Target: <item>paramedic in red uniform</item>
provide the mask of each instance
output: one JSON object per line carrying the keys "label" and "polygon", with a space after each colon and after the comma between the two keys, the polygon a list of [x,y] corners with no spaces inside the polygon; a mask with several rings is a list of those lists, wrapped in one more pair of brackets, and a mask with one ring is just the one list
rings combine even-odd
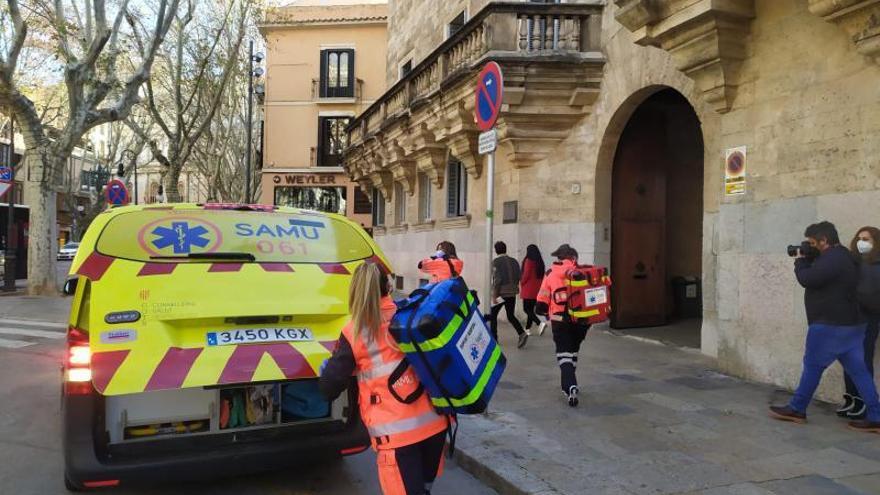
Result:
{"label": "paramedic in red uniform", "polygon": [[418,495],[429,494],[433,482],[442,471],[445,440],[449,419],[436,413],[411,366],[393,383],[388,379],[405,358],[387,328],[397,308],[389,296],[390,288],[387,275],[374,263],[365,263],[357,268],[352,278],[349,296],[351,320],[344,328],[333,355],[322,365],[319,387],[322,394],[329,400],[336,399],[349,384],[351,376],[356,375],[358,380],[360,413],[377,454],[378,476],[384,495]]}
{"label": "paramedic in red uniform", "polygon": [[448,241],[444,241],[438,244],[436,253],[419,263],[418,268],[423,272],[431,276],[430,283],[436,283],[457,276],[461,275],[463,268],[463,262],[458,258],[454,244]]}
{"label": "paramedic in red uniform", "polygon": [[585,337],[589,328],[589,324],[580,324],[571,322],[567,315],[565,305],[554,302],[553,293],[565,286],[566,273],[577,265],[578,252],[567,244],[563,244],[551,254],[559,260],[552,264],[550,270],[543,280],[537,299],[536,313],[550,318],[552,332],[556,350],[556,356],[561,374],[561,387],[570,407],[578,406],[578,390],[576,372],[579,348]]}

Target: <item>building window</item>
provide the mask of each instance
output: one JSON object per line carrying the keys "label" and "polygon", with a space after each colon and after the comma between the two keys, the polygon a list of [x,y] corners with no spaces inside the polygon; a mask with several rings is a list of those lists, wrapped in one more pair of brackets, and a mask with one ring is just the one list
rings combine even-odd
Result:
{"label": "building window", "polygon": [[401,79],[405,77],[410,73],[412,72],[412,60],[407,60],[400,68],[400,77]]}
{"label": "building window", "polygon": [[406,197],[405,192],[401,183],[397,182],[394,185],[394,198],[395,208],[394,212],[395,216],[395,224],[400,225],[404,224],[406,220]]}
{"label": "building window", "polygon": [[318,167],[337,167],[341,166],[342,153],[348,144],[346,129],[351,120],[349,117],[319,117],[319,128],[317,162]]}
{"label": "building window", "polygon": [[447,166],[447,217],[453,217],[464,216],[467,211],[467,175],[463,164],[452,156]]}
{"label": "building window", "polygon": [[354,49],[321,50],[321,63],[320,96],[323,98],[338,98],[343,97],[350,98],[354,97]]}
{"label": "building window", "polygon": [[457,32],[463,28],[467,21],[467,11],[462,11],[448,24],[447,29],[447,38],[451,37]]}
{"label": "building window", "polygon": [[402,291],[404,290],[404,277],[400,276],[395,276],[395,290]]}
{"label": "building window", "polygon": [[368,214],[372,213],[372,207],[370,199],[359,187],[354,187],[354,214]]}
{"label": "building window", "polygon": [[378,188],[374,188],[372,193],[373,215],[372,222],[374,226],[385,226],[385,201],[384,196]]}
{"label": "building window", "polygon": [[275,187],[275,196],[274,201],[275,205],[333,213],[346,215],[346,187]]}
{"label": "building window", "polygon": [[420,173],[418,177],[419,219],[419,223],[425,223],[432,218],[431,204],[432,200],[432,191],[430,179],[425,173]]}

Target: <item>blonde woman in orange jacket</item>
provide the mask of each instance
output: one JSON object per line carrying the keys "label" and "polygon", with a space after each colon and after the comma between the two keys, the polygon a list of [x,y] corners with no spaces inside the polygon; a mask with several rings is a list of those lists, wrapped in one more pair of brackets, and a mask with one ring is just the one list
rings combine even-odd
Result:
{"label": "blonde woman in orange jacket", "polygon": [[359,404],[361,417],[370,435],[372,446],[376,450],[380,485],[385,495],[421,495],[430,493],[431,485],[442,470],[446,431],[450,419],[436,413],[412,368],[408,368],[393,384],[389,379],[397,367],[406,366],[404,353],[399,349],[388,328],[397,308],[389,296],[390,290],[387,276],[375,263],[365,263],[358,267],[352,277],[349,298],[350,322],[344,328],[333,355],[322,367],[319,385],[322,394],[329,400],[335,399],[346,389],[353,374],[357,376],[359,387]]}

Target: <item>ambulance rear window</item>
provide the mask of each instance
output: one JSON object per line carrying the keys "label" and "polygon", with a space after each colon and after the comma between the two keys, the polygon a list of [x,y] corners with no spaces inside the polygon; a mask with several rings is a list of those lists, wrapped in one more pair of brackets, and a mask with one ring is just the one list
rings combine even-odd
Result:
{"label": "ambulance rear window", "polygon": [[99,253],[113,257],[148,262],[174,261],[177,257],[184,258],[195,253],[251,253],[259,262],[304,263],[341,263],[368,258],[373,255],[371,246],[354,227],[342,221],[321,215],[274,212],[211,210],[172,210],[146,209],[121,214],[111,219],[98,238],[96,248]]}

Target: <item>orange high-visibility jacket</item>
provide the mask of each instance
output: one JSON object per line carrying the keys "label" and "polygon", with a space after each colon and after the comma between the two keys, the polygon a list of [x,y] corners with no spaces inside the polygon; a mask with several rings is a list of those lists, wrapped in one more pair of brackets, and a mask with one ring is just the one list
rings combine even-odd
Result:
{"label": "orange high-visibility jacket", "polygon": [[431,276],[431,283],[439,282],[454,277],[450,268],[450,263],[455,271],[455,275],[461,276],[463,268],[463,262],[457,258],[448,258],[448,260],[443,258],[429,258],[419,262],[419,267],[421,271]]}
{"label": "orange high-visibility jacket", "polygon": [[351,346],[356,365],[355,372],[358,377],[360,413],[371,438],[374,450],[391,449],[414,444],[446,430],[449,424],[447,418],[436,413],[427,394],[423,392],[414,402],[407,404],[396,399],[389,388],[392,386],[399,397],[405,398],[418,389],[420,382],[411,366],[393,385],[389,384],[389,377],[405,357],[388,330],[389,324],[396,310],[396,306],[389,296],[382,299],[383,324],[375,340],[370,342],[363,331],[355,335],[350,322],[342,331]]}
{"label": "orange high-visibility jacket", "polygon": [[542,284],[537,297],[538,304],[546,304],[549,308],[548,314],[553,321],[563,321],[566,309],[565,304],[556,302],[553,296],[554,292],[566,286],[566,273],[577,265],[573,260],[565,260],[554,262],[551,266],[549,274],[544,277]]}

